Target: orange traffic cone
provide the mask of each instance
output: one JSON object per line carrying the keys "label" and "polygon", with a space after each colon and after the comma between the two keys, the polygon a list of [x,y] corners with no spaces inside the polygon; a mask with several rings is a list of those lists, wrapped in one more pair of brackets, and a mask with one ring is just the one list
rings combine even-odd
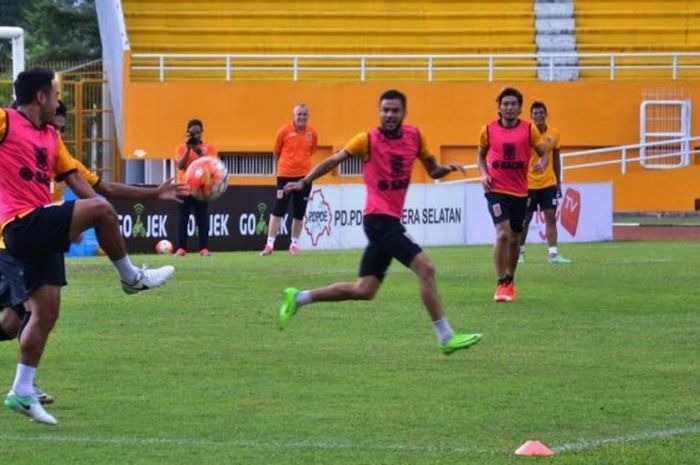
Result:
{"label": "orange traffic cone", "polygon": [[554,452],[548,447],[540,441],[532,440],[528,440],[515,451],[515,455],[524,456],[549,456],[554,455]]}

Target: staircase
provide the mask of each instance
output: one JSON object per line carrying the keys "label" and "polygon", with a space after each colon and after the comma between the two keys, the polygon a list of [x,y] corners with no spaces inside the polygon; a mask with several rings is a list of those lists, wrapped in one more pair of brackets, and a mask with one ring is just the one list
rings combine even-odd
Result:
{"label": "staircase", "polygon": [[574,56],[550,59],[547,55],[554,53],[576,53],[576,41],[573,0],[536,0],[534,3],[536,44],[538,56],[538,79],[549,81],[567,81],[576,80],[580,77],[577,69],[578,59]]}

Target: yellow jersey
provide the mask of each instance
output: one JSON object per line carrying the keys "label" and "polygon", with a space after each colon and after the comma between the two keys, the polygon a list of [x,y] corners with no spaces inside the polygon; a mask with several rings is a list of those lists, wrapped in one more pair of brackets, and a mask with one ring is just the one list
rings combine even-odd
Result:
{"label": "yellow jersey", "polygon": [[[544,144],[546,147],[546,151],[548,162],[544,171],[540,173],[534,173],[533,166],[539,161],[539,156],[535,150],[531,148],[527,177],[528,189],[533,190],[556,186],[557,180],[554,170],[554,150],[560,150],[560,133],[558,129],[551,127],[548,124],[545,131],[541,133]],[[533,128],[537,128],[536,124],[532,124]]]}

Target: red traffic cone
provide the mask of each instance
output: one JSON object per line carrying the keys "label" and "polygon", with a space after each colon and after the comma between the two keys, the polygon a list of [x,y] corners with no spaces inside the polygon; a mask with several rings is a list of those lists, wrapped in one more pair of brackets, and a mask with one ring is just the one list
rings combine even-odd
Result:
{"label": "red traffic cone", "polygon": [[522,456],[549,456],[554,455],[554,452],[548,447],[540,441],[532,440],[528,440],[515,451],[515,455]]}

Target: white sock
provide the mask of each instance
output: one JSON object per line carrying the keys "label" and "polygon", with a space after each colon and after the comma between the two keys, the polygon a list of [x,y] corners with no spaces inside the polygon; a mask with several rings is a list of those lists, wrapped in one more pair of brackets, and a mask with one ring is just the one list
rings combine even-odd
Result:
{"label": "white sock", "polygon": [[272,237],[268,236],[267,241],[267,245],[271,247],[274,247],[275,237]]}
{"label": "white sock", "polygon": [[557,246],[552,246],[554,247],[549,247],[549,254],[552,255],[558,255],[558,250]]}
{"label": "white sock", "polygon": [[121,280],[127,284],[133,284],[140,279],[141,275],[141,270],[137,268],[132,264],[128,255],[125,255],[123,258],[112,262],[116,268],[120,276]]}
{"label": "white sock", "polygon": [[12,388],[12,391],[16,394],[21,396],[34,395],[34,380],[36,369],[35,367],[18,363],[16,374]]}
{"label": "white sock", "polygon": [[291,241],[291,245],[299,246],[298,245],[298,243],[299,239],[297,238],[292,238]]}
{"label": "white sock", "polygon": [[297,304],[299,307],[312,303],[312,300],[311,291],[307,290],[301,290],[297,295],[295,300]]}
{"label": "white sock", "polygon": [[446,317],[444,317],[438,320],[434,321],[433,320],[433,324],[437,339],[439,344],[444,344],[448,342],[452,335],[453,331]]}
{"label": "white sock", "polygon": [[525,246],[520,246],[520,248],[519,253],[521,254],[525,254],[526,250]]}

